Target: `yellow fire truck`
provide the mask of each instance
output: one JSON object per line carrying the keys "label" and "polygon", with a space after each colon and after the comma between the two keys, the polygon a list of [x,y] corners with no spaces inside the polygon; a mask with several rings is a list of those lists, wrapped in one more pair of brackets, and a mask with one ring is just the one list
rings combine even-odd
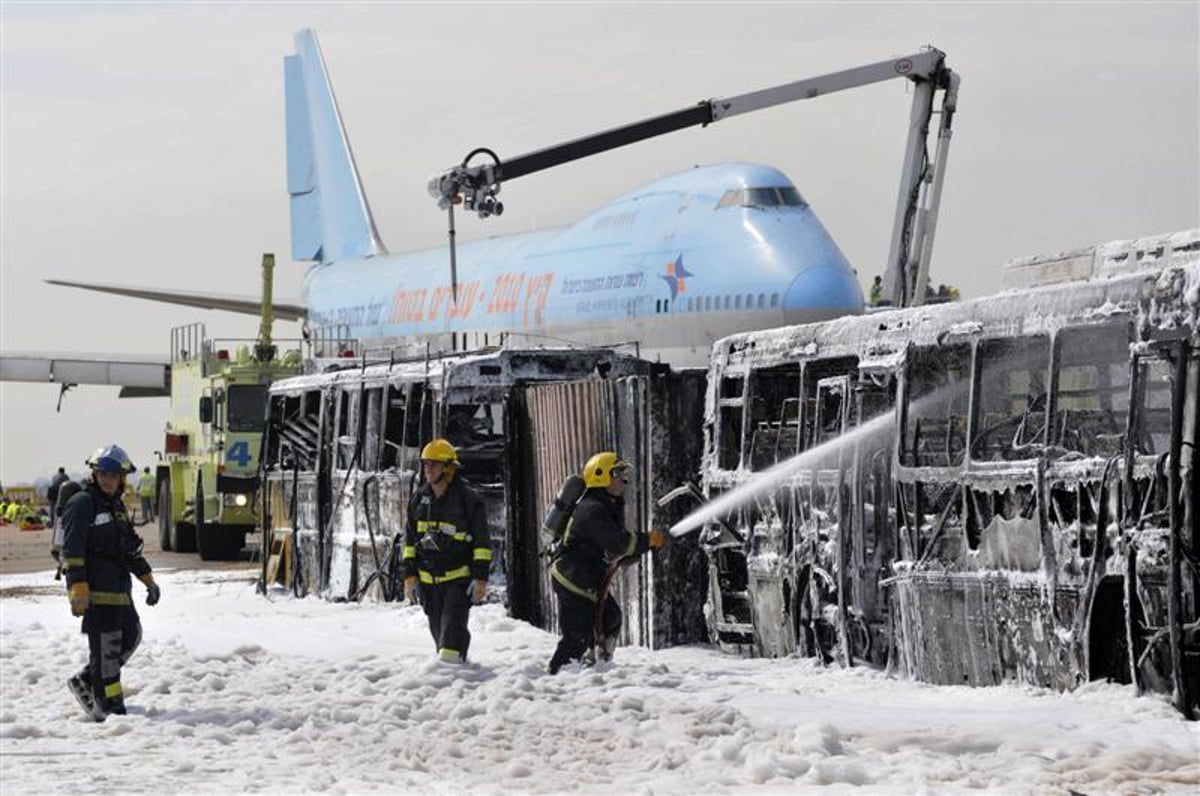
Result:
{"label": "yellow fire truck", "polygon": [[171,415],[166,427],[163,454],[156,471],[156,494],[160,544],[164,551],[197,552],[206,560],[237,557],[244,545],[246,532],[254,528],[257,520],[258,466],[268,387],[273,380],[300,373],[302,358],[299,346],[281,353],[272,342],[271,287],[274,255],[263,255],[263,305],[259,335],[256,341],[218,340],[206,338],[204,324],[194,323],[171,330]]}

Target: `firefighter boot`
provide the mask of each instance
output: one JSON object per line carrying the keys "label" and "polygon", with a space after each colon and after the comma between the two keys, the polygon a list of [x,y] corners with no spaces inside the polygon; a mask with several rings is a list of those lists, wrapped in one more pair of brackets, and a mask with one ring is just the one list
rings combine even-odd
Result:
{"label": "firefighter boot", "polygon": [[97,723],[105,720],[107,714],[103,707],[96,701],[89,677],[85,673],[81,672],[68,679],[67,684],[68,688],[84,712]]}
{"label": "firefighter boot", "polygon": [[127,712],[122,695],[118,695],[111,698],[106,698],[103,703],[103,710],[106,714],[125,715]]}

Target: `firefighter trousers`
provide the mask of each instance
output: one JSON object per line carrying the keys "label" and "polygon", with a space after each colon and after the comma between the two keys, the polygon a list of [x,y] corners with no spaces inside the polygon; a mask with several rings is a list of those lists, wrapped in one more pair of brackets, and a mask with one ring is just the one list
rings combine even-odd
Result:
{"label": "firefighter trousers", "polygon": [[429,622],[429,628],[439,655],[444,661],[465,662],[471,638],[468,628],[468,620],[470,607],[469,588],[469,579],[462,578],[437,584],[421,584],[422,603]]}
{"label": "firefighter trousers", "polygon": [[142,635],[142,630],[136,609],[131,605],[92,605],[84,616],[81,630],[88,636],[89,652],[88,665],[79,675],[91,684],[97,702],[108,713],[125,713],[120,673],[122,667],[126,664],[140,643]]}
{"label": "firefighter trousers", "polygon": [[[567,662],[581,659],[587,650],[593,646],[596,614],[596,603],[567,589],[555,580],[553,586],[557,598],[561,638],[548,667],[551,674],[555,673]],[[622,613],[616,601],[611,595],[607,595],[604,603],[603,627],[606,638],[615,638],[619,633],[622,622]]]}

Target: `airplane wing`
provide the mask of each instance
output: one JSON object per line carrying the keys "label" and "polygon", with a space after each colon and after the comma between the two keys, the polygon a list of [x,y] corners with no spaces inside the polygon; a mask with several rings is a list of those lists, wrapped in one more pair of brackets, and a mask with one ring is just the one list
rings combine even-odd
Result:
{"label": "airplane wing", "polygon": [[119,386],[121,390],[120,397],[157,397],[170,395],[170,363],[167,357],[140,355],[59,354],[24,352],[0,352],[0,381],[13,382],[56,383],[71,386],[82,384]]}
{"label": "airplane wing", "polygon": [[[142,299],[202,308],[220,310],[257,316],[261,314],[261,299],[223,294],[191,292],[130,286],[122,286],[105,283],[92,283],[47,279],[48,284],[78,288]],[[273,301],[273,314],[277,319],[299,321],[306,317],[307,311],[302,303]]]}

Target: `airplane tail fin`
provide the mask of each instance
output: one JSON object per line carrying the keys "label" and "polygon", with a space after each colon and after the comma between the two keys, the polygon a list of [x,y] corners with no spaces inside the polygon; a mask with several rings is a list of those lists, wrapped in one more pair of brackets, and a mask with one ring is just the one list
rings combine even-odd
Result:
{"label": "airplane tail fin", "polygon": [[380,238],[363,189],[315,34],[310,28],[295,34],[296,53],[285,57],[285,81],[287,148],[287,182],[291,205],[292,258],[299,261],[312,260],[326,262],[339,259],[387,254],[387,250]]}

